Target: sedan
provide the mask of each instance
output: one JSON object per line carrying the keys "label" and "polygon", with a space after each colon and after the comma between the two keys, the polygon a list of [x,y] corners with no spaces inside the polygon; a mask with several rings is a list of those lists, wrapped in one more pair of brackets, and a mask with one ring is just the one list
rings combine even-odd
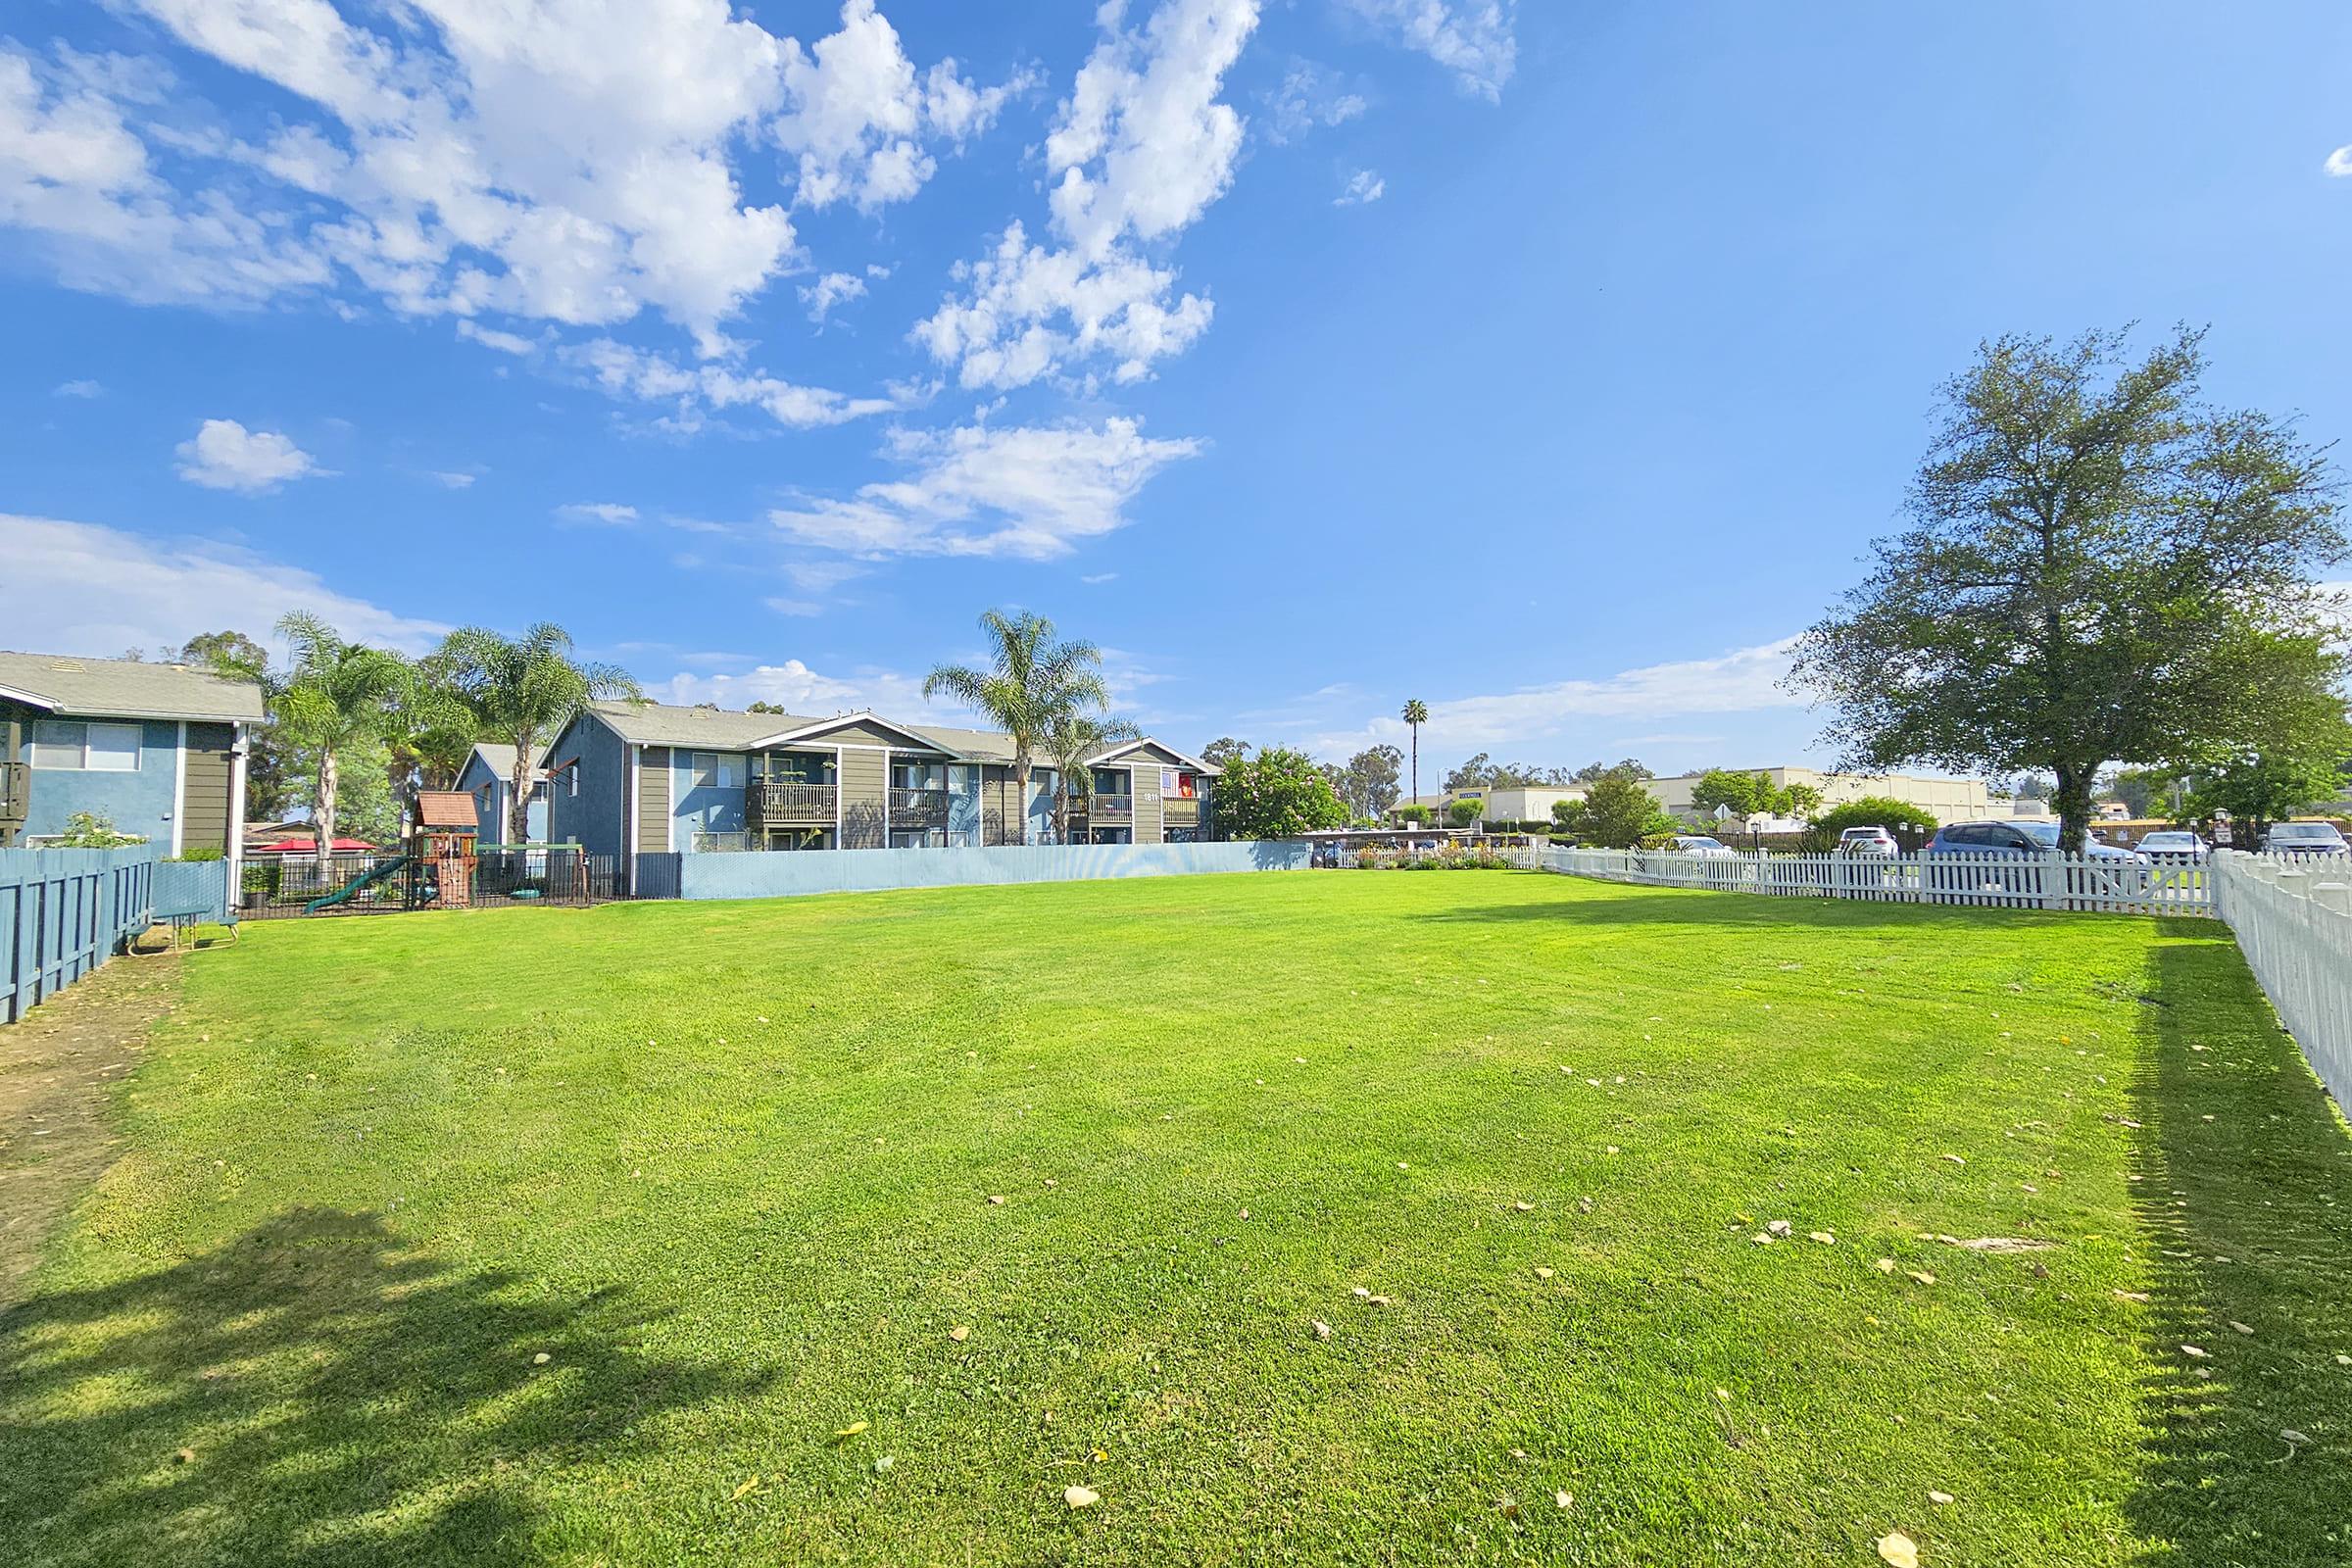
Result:
{"label": "sedan", "polygon": [[2182,830],[2169,830],[2148,833],[2140,843],[2139,850],[2151,862],[2173,864],[2202,864],[2210,855],[2212,846],[2196,833]]}

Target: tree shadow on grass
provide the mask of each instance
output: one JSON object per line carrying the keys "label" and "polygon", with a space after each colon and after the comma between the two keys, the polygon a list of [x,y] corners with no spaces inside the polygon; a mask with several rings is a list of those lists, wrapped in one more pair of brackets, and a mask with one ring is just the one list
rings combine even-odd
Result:
{"label": "tree shadow on grass", "polygon": [[532,1486],[571,1460],[605,1460],[647,1445],[658,1414],[747,1390],[740,1376],[659,1358],[642,1348],[649,1321],[611,1290],[565,1299],[510,1273],[449,1269],[398,1238],[374,1216],[308,1208],[283,1214],[207,1254],[112,1285],[37,1295],[0,1317],[0,1539],[10,1565],[205,1563],[300,1567],[386,1563],[517,1564],[538,1561]]}
{"label": "tree shadow on grass", "polygon": [[2150,1265],[2149,1365],[2143,1397],[2148,1442],[2130,1516],[2144,1540],[2171,1547],[2163,1561],[2184,1565],[2259,1564],[2266,1568],[2352,1562],[2352,1374],[2334,1359],[2352,1351],[2352,1140],[2226,933],[2208,922],[2165,922],[2175,941],[2152,956],[2134,1118],[2140,1122],[2134,1202]]}

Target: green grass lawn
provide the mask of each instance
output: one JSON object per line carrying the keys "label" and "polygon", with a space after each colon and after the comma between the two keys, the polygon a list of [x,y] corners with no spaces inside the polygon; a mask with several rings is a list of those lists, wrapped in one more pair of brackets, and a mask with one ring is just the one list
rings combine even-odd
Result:
{"label": "green grass lawn", "polygon": [[[2217,925],[1790,901],[1595,885],[1530,873],[1347,873],[1164,879],[777,902],[434,914],[269,925],[186,963],[186,995],[119,1097],[122,1153],[0,1324],[0,1559],[12,1564],[1386,1562],[1875,1563],[1877,1538],[1900,1528],[1931,1564],[2345,1564],[2352,1541],[2352,1144]],[[1936,1238],[2042,1240],[2043,1251],[1977,1252]]]}

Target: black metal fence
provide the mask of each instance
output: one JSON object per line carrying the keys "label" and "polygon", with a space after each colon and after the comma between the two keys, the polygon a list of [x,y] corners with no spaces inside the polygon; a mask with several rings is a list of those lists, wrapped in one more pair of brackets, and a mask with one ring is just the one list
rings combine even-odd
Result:
{"label": "black metal fence", "polygon": [[421,858],[398,851],[318,857],[289,854],[246,863],[238,905],[242,917],[251,919],[527,906],[580,906],[621,898],[613,858],[558,848],[485,852],[477,857]]}

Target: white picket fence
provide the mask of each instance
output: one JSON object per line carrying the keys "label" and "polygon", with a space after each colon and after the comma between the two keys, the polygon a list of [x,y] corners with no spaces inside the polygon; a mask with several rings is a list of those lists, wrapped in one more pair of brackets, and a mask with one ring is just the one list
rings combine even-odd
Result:
{"label": "white picket fence", "polygon": [[1553,848],[1538,852],[1541,869],[1609,881],[1779,896],[1975,906],[2162,914],[2210,914],[2213,908],[2211,876],[2204,866],[2136,863],[2060,856],[1937,855],[1853,856],[1747,853],[1714,856],[1682,853]]}
{"label": "white picket fence", "polygon": [[2352,863],[2342,859],[2297,862],[2225,852],[2214,857],[2212,874],[2217,912],[2230,925],[2248,963],[2280,1017],[2340,1107],[2352,1112]]}

